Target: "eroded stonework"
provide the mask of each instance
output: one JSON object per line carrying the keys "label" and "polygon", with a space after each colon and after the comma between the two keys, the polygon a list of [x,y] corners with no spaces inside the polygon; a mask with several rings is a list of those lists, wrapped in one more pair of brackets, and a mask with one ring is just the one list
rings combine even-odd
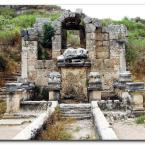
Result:
{"label": "eroded stonework", "polygon": [[[65,11],[61,17],[56,20],[52,22],[46,19],[37,19],[36,23],[33,28],[27,29],[22,30],[22,77],[34,81],[37,85],[44,86],[48,86],[48,74],[55,71],[61,73],[61,85],[62,83],[61,97],[67,97],[68,91],[69,90],[77,94],[73,96],[77,96],[86,100],[88,99],[88,76],[90,72],[97,72],[100,74],[102,90],[111,91],[113,90],[113,82],[119,78],[119,73],[126,70],[125,49],[125,45],[127,41],[127,28],[123,25],[115,25],[101,26],[101,22],[96,18],[91,18],[82,13],[80,10],[75,12]],[[67,30],[78,30],[80,34],[80,44],[82,48],[87,52],[87,58],[83,63],[81,56],[74,60],[70,57],[70,62],[68,64],[62,63],[65,58],[63,52],[66,52],[68,48],[66,44],[67,40],[66,34]],[[55,34],[52,39],[52,56],[51,60],[38,60],[37,52],[38,50],[38,39],[40,36],[43,37],[43,31],[42,26],[45,24],[51,24],[55,30]]]}

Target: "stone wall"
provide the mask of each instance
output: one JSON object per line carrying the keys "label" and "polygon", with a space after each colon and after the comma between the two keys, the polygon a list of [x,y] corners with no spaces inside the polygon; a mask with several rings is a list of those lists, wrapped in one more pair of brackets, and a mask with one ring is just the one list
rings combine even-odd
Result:
{"label": "stone wall", "polygon": [[[30,80],[35,82],[37,85],[46,86],[48,85],[48,75],[50,72],[57,71],[62,74],[62,89],[61,93],[64,98],[65,87],[70,85],[75,86],[82,86],[83,89],[84,99],[87,95],[87,81],[87,77],[90,72],[99,72],[102,82],[102,90],[113,91],[113,84],[114,80],[118,79],[120,71],[126,70],[125,52],[125,48],[127,33],[127,28],[123,25],[114,25],[102,26],[99,20],[95,18],[91,18],[82,13],[82,11],[70,12],[72,11],[65,11],[63,15],[59,19],[52,22],[51,23],[55,30],[55,34],[52,40],[52,60],[38,60],[37,56],[38,38],[43,32],[42,28],[43,24],[50,23],[50,21],[45,19],[44,21],[41,19],[37,19],[36,23],[40,25],[34,25],[34,28],[27,29],[22,31],[22,39],[24,40],[22,43],[22,77],[26,77]],[[69,67],[65,66],[64,68],[58,66],[57,61],[57,57],[61,55],[64,50],[63,44],[67,44],[63,36],[65,35],[66,30],[80,30],[85,29],[85,37],[82,41],[86,43],[85,48],[88,52],[88,59],[91,64],[90,68],[86,71],[85,66],[81,67],[75,67],[77,66]],[[74,82],[69,78],[73,77],[78,81]],[[76,91],[80,92],[80,88]]]}
{"label": "stone wall", "polygon": [[[103,27],[96,30],[96,48],[93,53],[92,51],[92,56],[90,57],[94,58],[92,60],[92,71],[95,71],[100,72],[102,78],[103,84],[103,89],[106,90],[112,90],[113,82],[117,78],[118,78],[119,73],[122,66],[120,59],[121,55],[120,51],[125,49],[126,38],[127,34],[127,30],[125,26],[121,25],[108,25],[110,26]],[[123,59],[124,63],[125,61],[125,57]],[[126,64],[125,65],[126,67]]]}
{"label": "stone wall", "polygon": [[62,89],[61,92],[61,96],[62,98],[66,97],[71,98],[71,97],[77,100],[84,101],[88,102],[87,87],[87,70],[88,72],[87,68],[83,67],[84,68],[80,67],[75,68],[71,67],[72,68],[68,67],[70,68],[61,68],[62,82],[62,86],[61,84]]}

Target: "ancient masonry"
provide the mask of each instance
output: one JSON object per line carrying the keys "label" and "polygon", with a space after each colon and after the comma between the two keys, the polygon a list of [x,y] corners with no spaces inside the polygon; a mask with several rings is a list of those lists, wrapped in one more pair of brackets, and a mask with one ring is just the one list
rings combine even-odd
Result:
{"label": "ancient masonry", "polygon": [[[49,100],[60,100],[66,98],[78,98],[79,101],[84,102],[89,102],[93,100],[101,100],[102,91],[103,92],[115,91],[117,94],[119,89],[123,90],[131,87],[135,90],[144,90],[144,83],[133,83],[131,79],[131,74],[126,69],[125,51],[125,47],[127,42],[127,28],[123,25],[114,25],[102,26],[99,20],[95,18],[91,18],[82,13],[81,9],[77,9],[76,12],[66,11],[64,13],[61,17],[56,20],[51,22],[50,20],[41,18],[37,19],[35,24],[33,28],[25,29],[21,31],[22,39],[22,78],[30,81],[35,83],[35,85],[44,86],[49,89]],[[52,39],[52,58],[48,60],[38,60],[38,38],[43,36],[43,24],[51,24],[55,30],[55,34]],[[80,44],[81,48],[75,49],[67,46],[67,30],[78,30],[80,35]]]}
{"label": "ancient masonry", "polygon": [[[63,109],[63,115],[70,116],[74,115],[79,118],[90,118],[90,115],[93,115],[93,119],[96,127],[102,139],[106,140],[110,139],[113,140],[118,138],[104,116],[102,110],[108,111],[115,110],[124,111],[124,114],[132,115],[134,113],[144,113],[143,98],[142,92],[145,91],[144,82],[133,82],[131,74],[126,67],[125,52],[125,48],[127,41],[127,28],[123,25],[115,25],[101,26],[100,20],[86,16],[79,8],[76,12],[66,11],[64,13],[58,20],[53,21],[43,18],[37,19],[33,28],[23,29],[21,33],[22,38],[21,71],[21,76],[16,82],[10,83],[6,83],[6,91],[5,89],[7,104],[7,109],[4,118],[24,118],[22,117],[31,118],[34,114],[37,118],[13,139],[17,140],[32,139],[37,133],[58,105],[60,106],[61,112]],[[52,38],[51,58],[48,60],[44,59],[40,60],[38,56],[39,39],[44,37],[43,28],[44,24],[51,24],[55,31],[56,32]],[[78,30],[80,39],[80,47],[76,48],[67,45],[67,30]],[[41,100],[31,100],[34,95],[35,87],[36,85],[40,87],[46,87],[49,94],[47,101]],[[106,112],[106,116],[112,120],[112,115]],[[111,92],[113,95],[112,99],[110,96]],[[120,113],[118,118],[121,118]],[[107,95],[104,97],[105,92]]]}
{"label": "ancient masonry", "polygon": [[[46,19],[37,19],[36,23],[35,23],[33,28],[26,29],[22,31],[22,77],[32,81],[36,84],[42,86],[47,86],[50,90],[50,94],[49,98],[53,100],[66,97],[71,92],[75,93],[73,95],[78,97],[84,101],[87,101],[91,99],[102,99],[96,96],[101,96],[101,91],[113,91],[114,86],[114,82],[118,80],[121,73],[126,73],[125,47],[127,40],[127,28],[123,25],[114,25],[102,26],[99,20],[95,18],[91,18],[82,13],[82,11],[78,9],[76,12],[65,11],[63,15],[59,19],[52,22],[51,23],[55,30],[55,34],[52,40],[52,60],[38,60],[37,54],[38,42],[38,38],[43,36],[43,31],[42,26],[51,22]],[[58,58],[62,55],[65,57],[63,53],[65,50],[68,56],[72,56],[72,52],[70,48],[67,48],[67,30],[79,30],[80,36],[80,43],[81,47],[85,49],[87,54],[85,59],[78,55],[78,58],[73,60],[73,57],[71,62],[64,61]],[[49,77],[51,73],[52,79],[56,78],[56,83],[51,82],[51,80],[49,84]],[[73,54],[77,56],[77,52]],[[60,86],[56,87],[58,85],[58,81]],[[98,98],[93,98],[95,96]]]}

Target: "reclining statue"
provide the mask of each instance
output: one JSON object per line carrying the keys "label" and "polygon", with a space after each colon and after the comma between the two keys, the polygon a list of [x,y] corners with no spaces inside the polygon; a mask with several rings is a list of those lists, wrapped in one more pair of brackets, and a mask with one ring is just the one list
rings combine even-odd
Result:
{"label": "reclining statue", "polygon": [[75,48],[70,47],[64,51],[63,55],[58,56],[57,59],[58,62],[72,62],[72,60],[80,60],[80,61],[88,58],[88,51],[87,50],[83,48],[79,48],[75,49]]}

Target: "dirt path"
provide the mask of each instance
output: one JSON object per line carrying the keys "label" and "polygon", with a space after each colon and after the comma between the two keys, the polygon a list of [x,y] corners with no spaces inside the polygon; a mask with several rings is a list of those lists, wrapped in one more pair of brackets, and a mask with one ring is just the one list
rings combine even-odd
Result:
{"label": "dirt path", "polygon": [[137,124],[135,123],[135,119],[129,119],[125,121],[120,121],[113,123],[112,128],[113,126],[113,128],[120,140],[145,140],[145,125]]}
{"label": "dirt path", "polygon": [[72,123],[67,126],[66,130],[70,135],[71,133],[72,139],[73,140],[97,140],[100,138],[96,135],[95,130],[95,128],[92,121],[90,120],[84,119],[86,120],[76,120],[76,121]]}

